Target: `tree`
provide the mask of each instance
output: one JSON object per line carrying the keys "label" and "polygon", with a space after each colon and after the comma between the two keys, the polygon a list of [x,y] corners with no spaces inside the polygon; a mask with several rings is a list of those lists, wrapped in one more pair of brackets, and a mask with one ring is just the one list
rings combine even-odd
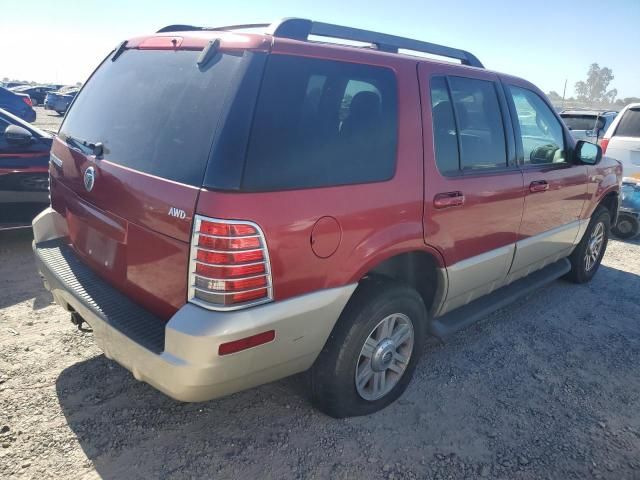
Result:
{"label": "tree", "polygon": [[640,103],[640,98],[636,97],[625,97],[624,99],[620,99],[620,98],[615,101],[615,106],[621,108],[631,103]]}
{"label": "tree", "polygon": [[597,63],[592,63],[588,71],[586,81],[580,81],[575,84],[575,90],[578,100],[592,102],[607,102],[616,97],[617,91],[607,91],[607,88],[614,78],[612,70],[606,67],[601,68]]}

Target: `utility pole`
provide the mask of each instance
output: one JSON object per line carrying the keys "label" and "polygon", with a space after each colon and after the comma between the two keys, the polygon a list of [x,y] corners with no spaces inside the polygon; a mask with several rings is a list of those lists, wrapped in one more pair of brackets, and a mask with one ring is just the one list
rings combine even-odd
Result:
{"label": "utility pole", "polygon": [[565,99],[566,93],[567,79],[565,79],[564,87],[563,91],[562,104],[562,109],[564,110]]}

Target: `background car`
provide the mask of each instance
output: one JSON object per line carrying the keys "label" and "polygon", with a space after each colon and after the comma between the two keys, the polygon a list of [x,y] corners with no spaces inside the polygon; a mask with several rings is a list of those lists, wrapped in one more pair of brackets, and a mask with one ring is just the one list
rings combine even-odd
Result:
{"label": "background car", "polygon": [[55,88],[50,86],[40,85],[32,86],[26,85],[11,88],[10,90],[16,93],[28,94],[32,101],[33,106],[43,104],[46,96],[48,92],[55,90]]}
{"label": "background car", "polygon": [[46,110],[52,110],[60,114],[64,114],[79,90],[79,87],[65,87],[55,92],[50,92],[45,96],[44,106]]}
{"label": "background car", "polygon": [[626,106],[615,119],[606,132],[602,140],[602,148],[606,155],[622,163],[624,176],[628,177],[632,177],[640,179],[640,103],[634,103]]}
{"label": "background car", "polygon": [[560,112],[560,115],[576,140],[583,140],[595,143],[599,143],[608,128],[614,120],[618,112],[614,111],[578,110],[567,110]]}
{"label": "background car", "polygon": [[637,236],[640,232],[640,180],[628,177],[623,178],[621,193],[621,202],[617,224],[612,227],[612,233],[619,238],[625,240],[631,239]]}
{"label": "background car", "polygon": [[2,87],[0,87],[0,109],[3,109],[28,122],[33,122],[36,118],[36,114],[32,107],[32,102],[28,94],[17,93]]}
{"label": "background car", "polygon": [[14,227],[23,225],[28,226],[35,215],[49,203],[48,181],[48,173],[49,153],[54,135],[30,125],[14,115],[0,108],[0,228]]}
{"label": "background car", "polygon": [[8,89],[13,88],[18,86],[29,85],[25,82],[19,81],[9,81],[11,82],[6,82],[3,86]]}

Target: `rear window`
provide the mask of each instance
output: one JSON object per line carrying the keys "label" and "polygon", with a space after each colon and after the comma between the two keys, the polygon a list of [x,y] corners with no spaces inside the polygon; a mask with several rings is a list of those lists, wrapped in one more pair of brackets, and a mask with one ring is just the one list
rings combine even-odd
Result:
{"label": "rear window", "polygon": [[201,70],[196,63],[201,51],[162,51],[127,49],[114,63],[108,58],[96,71],[76,99],[59,131],[63,138],[69,135],[78,139],[104,143],[104,158],[119,165],[185,184],[201,186],[215,131],[221,116],[228,91],[243,55],[219,54]]}
{"label": "rear window", "polygon": [[273,54],[268,62],[256,107],[242,185],[244,190],[269,190],[307,188],[383,181],[392,178],[395,173],[397,133],[397,91],[395,75],[392,70],[374,66]]}
{"label": "rear window", "polygon": [[615,132],[614,136],[640,137],[640,108],[631,108],[625,112]]}
{"label": "rear window", "polygon": [[596,129],[600,130],[604,128],[606,122],[604,118],[593,115],[584,115],[562,114],[560,115],[566,125],[571,130],[592,130]]}

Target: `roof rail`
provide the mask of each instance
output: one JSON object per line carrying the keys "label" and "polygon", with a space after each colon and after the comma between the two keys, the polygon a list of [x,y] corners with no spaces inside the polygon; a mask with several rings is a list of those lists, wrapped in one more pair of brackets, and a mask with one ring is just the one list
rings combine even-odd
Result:
{"label": "roof rail", "polygon": [[156,33],[161,33],[181,31],[228,31],[244,29],[269,28],[271,24],[267,23],[257,23],[255,24],[246,24],[226,26],[216,27],[204,27],[189,25],[178,24],[165,26],[157,31]]}
{"label": "roof rail", "polygon": [[371,31],[297,18],[286,18],[270,25],[268,32],[274,36],[302,40],[307,40],[309,35],[321,36],[368,43],[372,44],[378,49],[382,51],[397,53],[399,49],[404,49],[427,53],[449,58],[460,60],[462,64],[480,68],[484,68],[483,64],[472,54],[466,51],[428,42]]}
{"label": "roof rail", "polygon": [[371,44],[381,51],[397,53],[399,49],[403,49],[426,53],[458,60],[464,65],[480,68],[484,68],[483,64],[474,55],[467,51],[428,42],[371,31],[315,21],[299,18],[285,18],[271,24],[251,24],[209,28],[186,25],[171,25],[161,29],[156,33],[176,31],[209,30],[219,31],[258,28],[267,28],[267,33],[275,37],[306,41],[310,35],[334,38]]}

